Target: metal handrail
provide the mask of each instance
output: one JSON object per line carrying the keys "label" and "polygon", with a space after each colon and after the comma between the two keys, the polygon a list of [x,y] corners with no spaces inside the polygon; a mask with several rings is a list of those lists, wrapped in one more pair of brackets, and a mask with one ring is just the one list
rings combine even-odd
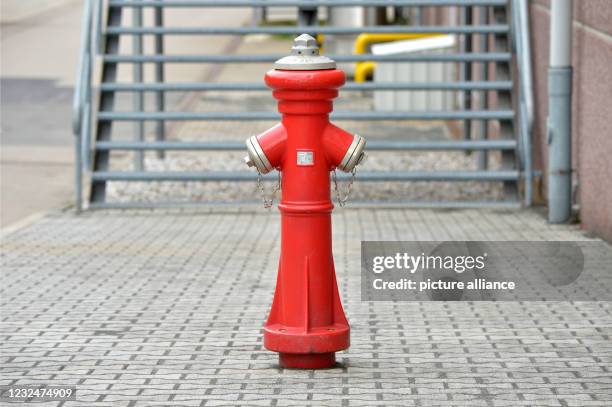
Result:
{"label": "metal handrail", "polygon": [[87,83],[87,71],[91,66],[90,62],[91,46],[91,30],[90,30],[92,19],[92,0],[85,0],[82,22],[81,40],[77,70],[77,74],[73,99],[73,108],[72,129],[75,136],[80,135],[83,116],[83,109],[85,100]]}
{"label": "metal handrail", "polygon": [[519,70],[519,129],[521,149],[521,160],[524,168],[525,180],[525,192],[524,203],[527,208],[533,203],[533,174],[532,151],[533,107],[533,91],[532,78],[531,55],[529,40],[529,30],[527,4],[527,0],[513,0],[512,9],[513,38],[516,49],[518,72]]}
{"label": "metal handrail", "polygon": [[80,211],[82,206],[82,177],[84,166],[88,166],[89,149],[91,130],[91,100],[92,86],[91,81],[93,64],[95,55],[92,52],[92,29],[94,9],[93,0],[85,0],[82,21],[81,39],[74,94],[72,107],[73,109],[72,126],[72,130],[75,137],[75,199],[77,211]]}
{"label": "metal handrail", "polygon": [[104,0],[85,0],[83,12],[78,64],[72,107],[72,130],[75,137],[75,180],[76,186],[75,191],[77,211],[81,209],[82,195],[82,179],[83,171],[90,168],[90,158],[92,123],[92,78],[96,55],[102,53],[102,25]]}

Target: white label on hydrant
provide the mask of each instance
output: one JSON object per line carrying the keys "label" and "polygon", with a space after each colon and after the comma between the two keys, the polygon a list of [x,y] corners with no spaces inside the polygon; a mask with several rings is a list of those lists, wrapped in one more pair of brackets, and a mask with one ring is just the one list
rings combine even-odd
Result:
{"label": "white label on hydrant", "polygon": [[314,165],[314,155],[313,151],[297,151],[297,165],[300,166],[310,166]]}

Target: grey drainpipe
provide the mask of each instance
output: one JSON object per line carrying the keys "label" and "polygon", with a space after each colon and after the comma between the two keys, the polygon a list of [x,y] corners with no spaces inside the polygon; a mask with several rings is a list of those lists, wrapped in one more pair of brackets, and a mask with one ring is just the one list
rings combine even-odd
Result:
{"label": "grey drainpipe", "polygon": [[571,113],[572,68],[571,64],[572,34],[572,0],[553,0],[551,4],[550,60],[548,84],[549,88],[549,111],[547,137],[549,155],[548,166],[548,200],[549,206],[548,219],[549,223],[564,223],[570,221],[572,202],[571,198],[572,182],[571,163],[572,165]]}

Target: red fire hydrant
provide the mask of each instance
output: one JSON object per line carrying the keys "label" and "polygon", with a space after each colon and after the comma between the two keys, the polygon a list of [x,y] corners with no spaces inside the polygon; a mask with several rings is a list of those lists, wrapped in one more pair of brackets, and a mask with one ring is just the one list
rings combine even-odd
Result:
{"label": "red fire hydrant", "polygon": [[330,123],[328,115],[332,110],[332,101],[338,94],[338,88],[345,83],[345,73],[337,69],[334,61],[319,54],[316,39],[304,33],[295,39],[292,55],[278,60],[265,77],[266,84],[273,89],[273,95],[278,101],[278,109],[282,116],[281,123],[262,133],[247,140],[248,155],[244,161],[264,174],[275,168],[282,173],[281,200],[278,206],[281,213],[281,251],[276,289],[270,314],[264,329],[264,346],[271,351],[279,352],[279,362],[282,367],[310,369],[332,367],[335,363],[335,352],[348,348],[350,329],[339,298],[332,252],[331,213],[333,206],[330,197],[330,172],[337,168],[350,173],[364,156],[365,140],[359,136],[350,134]]}

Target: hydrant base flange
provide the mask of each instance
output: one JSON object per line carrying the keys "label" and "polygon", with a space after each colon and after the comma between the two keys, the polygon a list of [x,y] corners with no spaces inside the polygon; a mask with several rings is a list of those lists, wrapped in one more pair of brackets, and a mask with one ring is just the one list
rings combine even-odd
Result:
{"label": "hydrant base flange", "polygon": [[305,330],[298,328],[294,328],[274,323],[267,323],[264,327],[264,346],[268,349],[280,353],[303,354],[316,354],[331,353],[348,348],[350,344],[350,329],[347,323],[344,321],[325,327],[318,327],[313,329]]}
{"label": "hydrant base flange", "polygon": [[291,368],[300,369],[321,369],[334,367],[336,363],[335,353],[305,354],[279,353],[279,367],[293,369]]}

